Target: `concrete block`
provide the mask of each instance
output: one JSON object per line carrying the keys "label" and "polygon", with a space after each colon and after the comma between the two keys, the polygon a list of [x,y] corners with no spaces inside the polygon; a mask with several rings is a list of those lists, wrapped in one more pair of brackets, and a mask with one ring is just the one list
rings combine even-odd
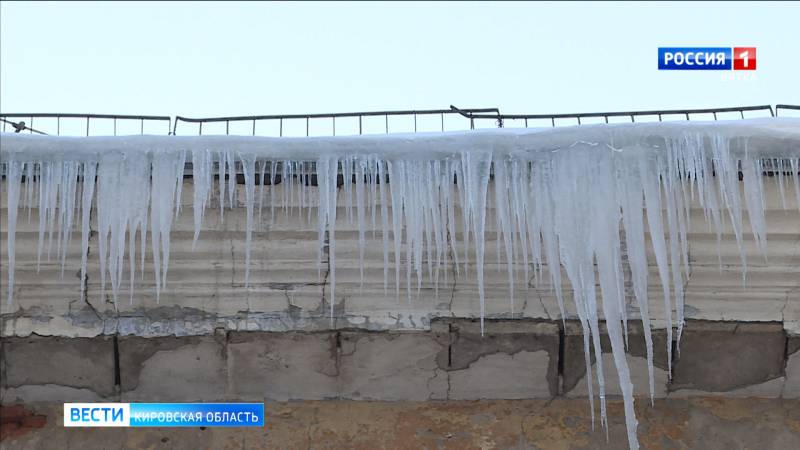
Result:
{"label": "concrete block", "polygon": [[373,400],[407,400],[420,401],[446,398],[447,390],[447,377],[446,368],[440,363],[447,360],[447,335],[434,330],[430,332],[398,333],[342,332],[340,336],[341,347],[339,371],[340,395],[346,399]]}
{"label": "concrete block", "polygon": [[263,401],[264,399],[277,401],[300,400],[316,400],[337,397],[337,359],[336,334],[331,332],[315,333],[305,333],[231,332],[228,339],[227,356],[230,391],[231,396],[239,400]]}
{"label": "concrete block", "polygon": [[455,400],[547,398],[551,395],[547,381],[547,368],[550,362],[550,356],[546,351],[542,350],[531,352],[523,350],[513,354],[497,353],[481,356],[466,369],[449,372],[449,382],[450,386],[448,398]]}
{"label": "concrete block", "polygon": [[783,398],[800,399],[800,336],[795,336],[788,337],[787,350],[787,357],[785,369],[785,383],[781,395]]}
{"label": "concrete block", "polygon": [[[562,392],[569,397],[580,397],[588,395],[588,389],[584,348],[583,332],[579,322],[571,321],[566,323],[563,359]],[[646,345],[642,321],[628,321],[628,347],[626,358],[634,387],[634,394],[638,396],[650,396]],[[651,329],[653,344],[654,386],[654,397],[662,398],[667,395],[668,374],[666,329]],[[613,357],[605,323],[600,323],[600,335],[606,396],[622,395],[619,386],[619,379]],[[592,371],[594,395],[599,393],[596,371],[596,357],[592,348]]]}
{"label": "concrete block", "polygon": [[178,401],[187,402],[225,400],[227,385],[227,370],[224,352],[224,336],[209,336],[143,338],[139,337],[123,337],[119,338],[120,378],[123,401],[163,402]]}
{"label": "concrete block", "polygon": [[511,398],[549,398],[557,394],[558,376],[559,332],[558,325],[551,323],[517,320],[485,321],[482,335],[479,321],[467,320],[457,320],[448,323],[451,335],[451,344],[447,363],[450,384],[449,399]]}
{"label": "concrete block", "polygon": [[114,355],[113,342],[111,337],[81,338],[66,338],[30,336],[25,338],[5,337],[0,340],[0,398],[4,403],[16,401],[97,401],[115,396]]}
{"label": "concrete block", "polygon": [[[669,391],[687,390],[714,393],[712,392],[739,391],[738,395],[747,395],[742,389],[759,385],[784,376],[786,337],[781,323],[744,323],[687,321],[680,345],[680,353],[673,366],[673,381]],[[773,397],[780,396],[782,383],[771,383],[772,389],[757,389],[753,395]]]}

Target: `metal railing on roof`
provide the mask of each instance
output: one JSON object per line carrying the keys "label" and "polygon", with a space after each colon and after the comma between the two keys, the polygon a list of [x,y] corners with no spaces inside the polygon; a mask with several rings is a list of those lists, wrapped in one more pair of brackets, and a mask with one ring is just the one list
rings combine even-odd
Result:
{"label": "metal railing on roof", "polygon": [[778,116],[781,110],[791,110],[800,111],[800,105],[781,104],[777,104],[775,108],[776,110],[776,116]]}
{"label": "metal railing on roof", "polygon": [[[85,135],[90,137],[92,120],[112,120],[112,125],[113,135],[117,135],[118,122],[136,123],[139,127],[139,134],[144,134],[145,128],[145,123],[156,122],[166,122],[167,125],[165,134],[169,134],[172,127],[172,120],[170,116],[136,115],[96,114],[64,113],[0,113],[0,121],[2,121],[2,131],[7,131],[7,125],[11,125],[17,133],[24,131],[28,131],[31,133],[61,135],[62,119],[83,119],[85,122]],[[35,128],[34,119],[49,119],[55,119],[55,133],[46,133]],[[13,122],[11,118],[20,119],[28,119],[29,122],[21,121]]]}
{"label": "metal railing on roof", "polygon": [[284,136],[284,122],[292,120],[305,120],[305,135],[310,136],[310,124],[312,119],[330,119],[331,132],[334,137],[337,133],[336,124],[336,118],[358,118],[358,135],[364,133],[364,119],[368,117],[384,117],[384,133],[390,133],[389,118],[400,116],[413,117],[414,132],[417,132],[417,119],[421,116],[440,116],[441,131],[445,131],[444,116],[454,114],[463,115],[462,111],[472,114],[494,113],[499,114],[499,108],[472,108],[461,110],[456,110],[452,109],[375,111],[361,112],[273,115],[238,116],[205,118],[191,118],[180,116],[176,117],[173,128],[173,134],[177,134],[178,124],[182,122],[199,124],[198,134],[203,135],[203,124],[225,122],[225,134],[230,134],[230,123],[235,122],[252,122],[252,135],[256,135],[256,123],[262,121],[278,121],[278,136]]}
{"label": "metal railing on roof", "polygon": [[[489,120],[493,121],[492,127],[503,127],[512,122],[525,127],[529,127],[529,121],[547,121],[550,126],[587,124],[587,119],[599,119],[608,124],[610,118],[629,118],[632,123],[648,116],[659,121],[676,117],[680,120],[691,120],[700,114],[709,115],[716,121],[719,114],[738,113],[738,117],[745,119],[745,113],[763,113],[773,117],[788,111],[800,111],[800,105],[777,104],[774,108],[770,105],[694,109],[648,110],[584,113],[532,114],[502,114],[498,108],[460,108],[451,105],[449,109],[419,110],[370,111],[360,112],[238,116],[199,118],[177,116],[173,119],[169,116],[53,113],[0,113],[3,131],[23,132],[62,135],[62,121],[69,121],[72,126],[68,132],[71,135],[118,135],[118,123],[127,125],[123,134],[178,134],[178,124],[197,124],[196,133],[202,136],[204,125],[217,124],[224,124],[224,134],[231,134],[231,124],[246,124],[247,129],[239,126],[236,132],[257,135],[257,123],[271,122],[278,127],[272,135],[285,136],[285,125],[299,123],[305,127],[299,135],[311,136],[311,123],[328,122],[323,134],[336,136],[342,128],[337,129],[337,119],[357,119],[357,124],[351,123],[349,134],[363,134],[367,132],[418,132],[418,118],[428,117],[426,131],[444,131],[474,129],[477,123]],[[407,128],[390,127],[390,119],[403,117],[410,119]],[[454,128],[445,126],[446,116],[468,119],[468,123],[461,122]],[[383,118],[379,128],[366,129],[365,121],[372,118]],[[431,129],[431,117],[435,122],[437,117],[436,130]],[[105,126],[100,126],[97,121],[105,121]],[[180,129],[185,133],[186,126]]]}
{"label": "metal railing on roof", "polygon": [[[581,119],[590,118],[603,118],[607,124],[610,117],[629,117],[632,122],[636,122],[636,117],[649,116],[657,116],[659,122],[666,116],[678,115],[683,116],[687,120],[691,120],[691,114],[712,114],[715,121],[720,113],[738,112],[743,120],[747,111],[768,111],[771,117],[775,117],[775,112],[771,105],[749,106],[715,108],[693,109],[661,110],[650,110],[588,113],[533,114],[494,114],[490,115],[470,112],[466,110],[461,110],[451,105],[452,109],[473,120],[478,119],[489,119],[497,121],[497,127],[503,127],[506,120],[524,120],[525,127],[529,126],[528,121],[534,119],[549,119],[552,126],[556,126],[555,119],[576,119],[578,126],[582,124]],[[778,105],[785,107],[790,105]]]}

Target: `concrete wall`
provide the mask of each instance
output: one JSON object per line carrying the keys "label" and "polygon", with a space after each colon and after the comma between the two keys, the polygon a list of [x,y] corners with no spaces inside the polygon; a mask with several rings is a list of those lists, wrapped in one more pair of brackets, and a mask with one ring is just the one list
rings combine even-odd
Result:
{"label": "concrete wall", "polygon": [[[495,241],[486,241],[487,333],[481,338],[477,325],[478,299],[474,277],[456,276],[454,267],[437,291],[426,286],[408,302],[405,291],[394,297],[391,269],[389,296],[384,295],[380,236],[368,242],[364,282],[360,280],[356,229],[340,207],[337,228],[337,282],[334,315],[330,316],[330,286],[326,261],[317,275],[315,210],[311,211],[312,222],[301,221],[296,210],[288,218],[277,208],[274,221],[266,207],[254,235],[250,288],[244,288],[244,208],[227,209],[221,224],[216,201],[212,201],[198,245],[192,250],[191,183],[183,188],[183,210],[173,228],[168,286],[156,302],[149,253],[143,280],[138,279],[131,303],[126,280],[116,306],[109,291],[100,292],[96,234],[92,235],[87,295],[80,296],[79,232],[73,235],[63,280],[55,257],[36,273],[37,211],[20,212],[17,235],[15,301],[7,305],[4,288],[0,296],[2,351],[0,398],[3,402],[78,399],[168,400],[257,399],[333,399],[406,400],[500,398],[551,398],[558,395],[583,396],[587,391],[582,341],[566,283],[567,321],[563,323],[550,285],[533,279],[518,284],[513,318],[505,270],[498,270]],[[724,233],[718,261],[716,237],[704,222],[701,209],[693,210],[689,249],[692,271],[686,286],[687,324],[679,353],[674,354],[672,383],[667,380],[665,317],[657,271],[650,267],[651,316],[655,324],[656,396],[677,397],[696,394],[798,398],[800,382],[800,213],[788,185],[788,210],[781,209],[775,185],[767,179],[769,259],[759,258],[750,235],[745,236],[748,264],[747,286],[743,286],[738,252],[732,233]],[[646,394],[647,376],[641,328],[632,320],[630,362],[638,394]],[[610,394],[617,393],[612,362],[604,356]],[[2,206],[2,255],[6,255],[5,197]],[[635,300],[628,299],[629,317],[638,318]],[[487,236],[494,237],[490,211]],[[1,276],[5,284],[7,266],[4,259]]]}
{"label": "concrete wall", "polygon": [[[134,298],[130,302],[126,267],[119,303],[113,304],[109,285],[101,292],[96,232],[91,236],[87,294],[80,296],[80,232],[73,233],[63,279],[53,249],[50,261],[44,253],[39,273],[36,269],[38,211],[20,211],[16,236],[16,275],[14,302],[8,305],[6,289],[0,290],[0,310],[3,336],[51,335],[69,337],[107,335],[163,336],[208,335],[218,328],[233,331],[314,331],[355,328],[366,330],[429,330],[433,319],[443,317],[478,318],[478,294],[474,274],[457,276],[454,267],[441,276],[438,292],[427,284],[409,300],[404,288],[395,296],[393,266],[389,271],[389,293],[384,293],[381,237],[368,232],[363,284],[360,279],[356,225],[348,222],[344,206],[338,210],[336,265],[336,295],[333,319],[330,314],[330,284],[326,254],[321,267],[317,266],[316,210],[312,208],[310,223],[295,210],[287,218],[282,211],[280,184],[277,188],[275,218],[270,213],[268,196],[254,235],[249,289],[244,287],[245,208],[227,209],[221,224],[217,201],[213,198],[197,245],[193,250],[192,185],[186,182],[183,191],[183,210],[173,226],[168,284],[157,303],[149,250],[143,280],[137,270]],[[766,179],[766,190],[769,256],[767,261],[757,252],[746,219],[744,240],[748,267],[746,285],[742,282],[741,262],[734,237],[727,227],[718,250],[715,234],[704,221],[702,210],[694,208],[689,236],[690,276],[686,284],[686,318],[697,320],[779,322],[791,334],[800,334],[800,214],[791,185],[786,186],[787,211],[781,208],[776,184]],[[486,314],[488,318],[512,318],[506,268],[498,265],[492,211],[487,212],[486,275]],[[561,317],[549,280],[519,280],[515,289],[513,318],[557,320]],[[655,258],[650,254],[650,311],[656,327],[663,328],[665,315],[660,284],[655,267]],[[7,268],[5,196],[0,196],[0,244],[3,256],[2,281],[5,285]],[[576,319],[567,278],[563,276],[567,319]],[[629,318],[640,317],[634,298],[627,298]],[[237,199],[245,198],[241,184]],[[340,188],[339,206],[345,200]]]}
{"label": "concrete wall", "polygon": [[[435,320],[429,331],[379,332],[354,329],[310,332],[219,331],[210,335],[174,337],[100,336],[92,338],[30,337],[5,337],[0,348],[0,400],[5,403],[45,401],[219,401],[223,400],[276,401],[344,399],[351,400],[455,400],[584,397],[587,392],[585,360],[578,324],[528,320],[489,321],[482,337],[477,321],[458,319]],[[672,382],[668,380],[665,351],[656,346],[655,369],[655,397],[660,398],[681,398],[698,395],[800,399],[800,337],[787,335],[778,323],[747,323],[688,321],[679,356],[674,357]],[[629,362],[637,395],[648,396],[648,376],[640,324],[632,323]],[[603,358],[608,396],[620,395],[613,362],[607,353]],[[664,333],[656,333],[655,343],[664,343]],[[609,344],[603,335],[604,351]]]}

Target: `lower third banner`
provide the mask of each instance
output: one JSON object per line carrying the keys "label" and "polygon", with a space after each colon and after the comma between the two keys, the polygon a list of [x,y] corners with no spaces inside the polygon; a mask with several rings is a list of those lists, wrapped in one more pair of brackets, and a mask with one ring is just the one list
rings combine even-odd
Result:
{"label": "lower third banner", "polygon": [[264,403],[64,403],[64,427],[71,427],[264,427]]}

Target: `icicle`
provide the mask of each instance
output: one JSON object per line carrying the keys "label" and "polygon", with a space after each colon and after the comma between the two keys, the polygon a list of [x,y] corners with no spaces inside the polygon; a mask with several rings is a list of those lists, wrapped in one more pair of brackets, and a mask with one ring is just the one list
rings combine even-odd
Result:
{"label": "icicle", "polygon": [[265,182],[266,169],[267,161],[261,161],[261,169],[259,178],[260,184],[259,196],[258,213],[258,222],[261,223],[262,217],[262,212],[264,196]]}
{"label": "icicle", "polygon": [[[467,198],[467,204],[468,214],[472,221],[471,229],[474,231],[476,271],[480,304],[480,314],[481,331],[483,335],[484,327],[485,305],[484,278],[484,248],[485,242],[484,235],[487,191],[491,164],[491,153],[485,152],[461,152],[461,159],[465,175],[465,191]],[[467,233],[465,233],[465,242]]]}
{"label": "icicle", "polygon": [[786,190],[784,181],[786,168],[784,159],[771,159],[770,162],[772,173],[776,180],[777,188],[782,209],[786,210],[788,209],[785,192]]}
{"label": "icicle", "polygon": [[794,180],[794,188],[796,200],[796,206],[800,212],[800,159],[791,159],[790,163],[792,175]]}
{"label": "icicle", "polygon": [[[218,185],[219,193],[220,215],[220,222],[222,223],[224,219],[225,189],[225,172],[226,160],[224,152],[220,151],[218,154]],[[231,207],[233,206],[231,203]]]}
{"label": "icicle", "polygon": [[[513,261],[513,243],[511,229],[511,221],[509,212],[508,195],[508,179],[506,161],[494,161],[494,169],[495,213],[499,221],[498,234],[502,234],[506,259],[507,272],[509,285],[509,292],[510,310],[513,315],[514,309],[514,279],[513,272],[514,268]],[[500,253],[498,250],[498,268],[500,265]]]}
{"label": "icicle", "polygon": [[[632,449],[638,449],[638,442],[636,436],[637,423],[634,414],[633,388],[626,359],[622,331],[620,324],[622,317],[619,305],[616,268],[618,255],[619,219],[617,215],[607,213],[612,209],[614,189],[612,185],[614,181],[611,177],[593,177],[595,189],[600,192],[590,211],[590,216],[593,223],[590,234],[591,244],[594,249],[603,300],[602,304],[608,334],[623,396],[623,400],[627,426],[629,446]],[[598,173],[613,173],[609,159],[598,161],[599,165],[596,169]],[[602,360],[598,352],[597,365],[602,366]]]}
{"label": "icicle", "polygon": [[[364,278],[364,255],[366,243],[365,234],[366,233],[365,210],[365,191],[364,182],[367,160],[359,159],[355,164],[355,174],[356,212],[358,224],[358,237],[359,259],[360,286],[363,286]],[[348,184],[348,179],[345,184]]]}
{"label": "icicle", "polygon": [[88,255],[89,251],[90,221],[92,205],[92,201],[94,194],[95,181],[97,166],[97,162],[88,162],[83,164],[82,196],[81,201],[81,298],[85,295],[86,288]]}
{"label": "icicle", "polygon": [[48,230],[47,249],[47,261],[51,261],[51,253],[53,240],[53,236],[56,220],[59,189],[61,187],[63,172],[63,161],[60,160],[51,167],[51,178],[48,187],[49,192],[47,197],[48,203],[46,207],[47,213],[47,226]]}
{"label": "icicle", "polygon": [[213,176],[211,172],[211,156],[209,151],[205,150],[196,150],[192,152],[193,182],[193,202],[194,224],[194,231],[192,247],[194,249],[198,240],[206,207],[208,203]]}
{"label": "icicle", "polygon": [[271,161],[270,178],[271,178],[270,191],[270,209],[271,221],[274,222],[274,216],[275,194],[275,187],[277,184],[277,161]]}
{"label": "icicle", "polygon": [[724,205],[728,211],[739,251],[741,263],[743,268],[742,273],[742,277],[743,285],[746,278],[747,267],[743,241],[741,205],[740,195],[738,187],[738,165],[730,153],[729,143],[720,136],[716,136],[711,143],[718,185],[718,189]]}
{"label": "icicle", "polygon": [[765,200],[763,194],[763,169],[760,167],[756,168],[756,161],[746,158],[741,161],[742,167],[743,180],[746,186],[745,193],[745,203],[748,213],[750,224],[757,248],[766,257],[767,252],[765,211]]}
{"label": "icicle", "polygon": [[283,190],[282,188],[283,196],[282,203],[282,207],[284,214],[284,218],[288,218],[288,210],[290,203],[289,197],[292,183],[290,177],[290,161],[283,160],[281,164],[281,175]]}
{"label": "icicle", "polygon": [[28,213],[28,224],[31,220],[31,212],[33,203],[34,183],[34,170],[35,162],[29,162],[26,164],[25,183],[26,190],[25,195],[25,201]]}
{"label": "icicle", "polygon": [[232,150],[226,150],[224,154],[226,161],[228,177],[227,179],[228,185],[227,189],[228,195],[228,204],[230,208],[234,208],[236,203],[235,202],[237,179],[236,180],[237,174],[235,160]]}
{"label": "icicle", "polygon": [[623,164],[621,176],[618,180],[618,189],[622,194],[622,216],[625,232],[626,246],[634,293],[640,312],[645,339],[648,368],[649,390],[652,405],[654,402],[655,386],[654,382],[653,347],[647,290],[648,286],[648,263],[647,259],[643,219],[642,215],[643,195],[638,171],[631,168],[629,164]]}
{"label": "icicle", "polygon": [[177,178],[177,168],[181,163],[182,158],[173,155],[160,153],[154,155],[152,164],[151,211],[150,215],[151,221],[151,239],[154,264],[157,300],[160,298],[161,289],[166,285],[167,274],[170,250],[170,233],[173,217],[173,205],[178,183],[182,180]]}
{"label": "icicle", "polygon": [[251,254],[251,245],[253,226],[253,221],[255,189],[255,167],[256,159],[255,155],[249,154],[242,154],[240,157],[242,164],[245,182],[245,194],[246,220],[245,264],[245,287],[249,287],[249,281]]}
{"label": "icicle", "polygon": [[667,251],[663,228],[661,200],[659,181],[660,174],[648,169],[645,161],[640,160],[639,169],[644,195],[649,229],[657,264],[659,277],[663,292],[663,300],[665,311],[667,338],[667,349],[668,377],[672,377],[672,313],[669,270],[667,259]]}
{"label": "icicle", "polygon": [[43,251],[44,236],[45,232],[48,212],[48,199],[50,191],[50,182],[53,162],[47,162],[40,165],[39,195],[38,196],[39,202],[38,213],[39,215],[38,230],[37,256],[36,269],[38,273],[40,271],[41,259],[41,255]]}
{"label": "icicle", "polygon": [[387,168],[390,179],[389,185],[391,194],[392,210],[392,221],[395,267],[395,283],[396,295],[399,299],[401,260],[401,248],[403,239],[402,218],[404,203],[404,198],[403,189],[405,173],[405,164],[402,160],[395,163],[387,162],[388,166]]}
{"label": "icicle", "polygon": [[175,167],[176,171],[177,182],[175,196],[175,207],[174,216],[176,217],[179,215],[182,204],[181,200],[182,196],[183,181],[186,159],[186,151],[181,151],[179,155],[179,159]]}
{"label": "icicle", "polygon": [[335,229],[337,201],[337,181],[339,161],[334,157],[327,156],[320,158],[317,162],[317,176],[320,193],[319,248],[321,252],[325,244],[325,231],[327,231],[328,255],[328,266],[330,285],[330,319],[332,324],[334,317],[335,293]]}
{"label": "icicle", "polygon": [[343,180],[343,189],[345,197],[345,210],[349,225],[353,223],[352,204],[352,180],[353,176],[352,171],[352,159],[349,157],[345,157],[341,159],[341,169]]}
{"label": "icicle", "polygon": [[64,173],[62,178],[64,183],[61,192],[61,196],[59,204],[59,223],[60,227],[59,231],[57,248],[57,254],[60,259],[60,277],[63,279],[66,262],[66,255],[72,232],[74,214],[75,210],[78,170],[78,163],[74,161],[66,161],[63,167]]}
{"label": "icicle", "polygon": [[10,304],[13,299],[13,294],[15,263],[15,236],[22,171],[25,164],[12,159],[5,164],[6,178],[7,200],[7,239],[8,265],[7,269],[8,273],[8,303]]}
{"label": "icicle", "polygon": [[388,295],[388,285],[389,253],[388,234],[389,230],[388,223],[388,208],[386,191],[385,187],[387,177],[384,169],[385,165],[383,161],[378,161],[379,192],[380,197],[382,236],[383,260],[383,275],[384,295]]}

